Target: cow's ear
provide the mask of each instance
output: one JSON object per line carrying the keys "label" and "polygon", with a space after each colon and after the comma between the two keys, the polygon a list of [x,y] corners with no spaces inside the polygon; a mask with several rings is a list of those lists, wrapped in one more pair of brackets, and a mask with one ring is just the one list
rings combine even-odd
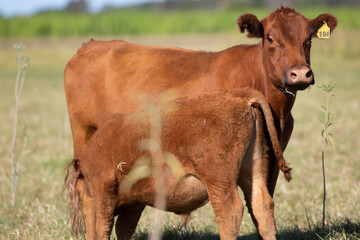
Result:
{"label": "cow's ear", "polygon": [[338,22],[337,18],[334,15],[326,13],[320,15],[314,19],[310,19],[309,21],[309,25],[312,30],[313,30],[314,34],[315,37],[318,30],[322,25],[323,27],[324,21],[325,21],[329,27],[331,33],[336,27]]}
{"label": "cow's ear", "polygon": [[264,29],[262,24],[255,15],[246,13],[248,14],[246,14],[242,15],[238,18],[237,23],[242,34],[247,28],[248,34],[247,36],[251,38],[263,38],[264,36]]}

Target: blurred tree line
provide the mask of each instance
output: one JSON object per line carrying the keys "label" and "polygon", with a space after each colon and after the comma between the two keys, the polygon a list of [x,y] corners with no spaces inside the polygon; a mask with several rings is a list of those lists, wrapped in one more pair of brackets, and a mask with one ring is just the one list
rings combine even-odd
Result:
{"label": "blurred tree line", "polygon": [[281,5],[294,6],[300,6],[323,5],[335,6],[342,5],[360,5],[360,0],[164,0],[162,4],[165,9],[194,8],[204,9],[208,8],[213,9],[220,9],[238,7],[244,7],[248,6],[259,7],[276,8]]}
{"label": "blurred tree line", "polygon": [[[45,8],[46,9],[41,9],[35,14],[45,14],[53,12],[60,12],[64,11],[65,12],[84,13],[88,13],[89,11],[89,5],[87,0],[71,0],[65,7],[64,9],[60,10],[54,10],[50,8],[49,9]],[[0,16],[1,18],[1,14],[0,12]]]}
{"label": "blurred tree line", "polygon": [[76,12],[80,13],[84,12],[88,12],[89,8],[88,4],[86,0],[71,0],[67,6],[66,6],[64,10],[67,11],[72,12]]}
{"label": "blurred tree line", "polygon": [[[146,1],[142,4],[135,6],[131,6],[127,8],[132,8],[164,10],[178,10],[201,9],[228,9],[236,7],[244,7],[248,6],[257,7],[266,7],[271,9],[279,7],[281,4],[284,5],[296,7],[301,6],[324,5],[332,6],[347,5],[360,5],[360,0],[164,0],[157,2],[146,2]],[[77,12],[81,13],[89,11],[89,6],[87,0],[71,0],[64,10],[71,12]],[[103,10],[109,10],[118,9],[119,7],[110,5],[106,5]]]}

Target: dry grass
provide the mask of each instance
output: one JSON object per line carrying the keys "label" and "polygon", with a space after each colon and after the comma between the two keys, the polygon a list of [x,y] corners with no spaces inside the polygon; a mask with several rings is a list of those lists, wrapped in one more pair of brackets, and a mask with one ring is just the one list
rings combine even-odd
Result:
{"label": "dry grass", "polygon": [[[312,65],[316,79],[316,86],[333,80],[335,87],[335,96],[330,107],[333,118],[341,122],[333,130],[336,137],[337,155],[327,151],[326,159],[328,196],[327,201],[327,223],[329,227],[324,233],[317,227],[321,224],[322,190],[321,159],[321,123],[316,119],[320,112],[320,106],[326,100],[320,89],[314,87],[308,91],[299,93],[293,111],[295,122],[295,129],[284,157],[293,164],[293,179],[289,184],[280,176],[275,194],[275,212],[280,239],[319,239],[316,234],[325,239],[359,239],[360,210],[360,120],[360,80],[360,46],[357,41],[360,37],[360,30],[345,30],[337,29],[330,40],[313,40]],[[20,171],[16,205],[11,208],[11,165],[10,161],[11,136],[14,108],[12,91],[16,74],[16,52],[12,50],[12,45],[17,39],[0,40],[0,77],[1,81],[0,100],[0,155],[2,160],[0,168],[0,239],[70,239],[70,229],[67,224],[66,209],[67,199],[61,195],[63,180],[63,168],[72,156],[71,137],[67,119],[63,83],[63,70],[67,61],[86,39],[30,39],[25,42],[24,54],[31,57],[31,63],[23,91],[19,114],[19,130],[22,124],[27,124],[28,147],[31,151],[23,160]],[[120,36],[107,38],[122,38],[132,42],[161,45],[170,45],[195,49],[218,50],[243,42],[250,42],[243,35],[235,34],[189,35],[166,37],[149,36],[145,37]],[[173,214],[166,214],[165,239],[218,239],[215,217],[209,204],[193,213],[188,231],[179,228],[180,218]],[[146,239],[147,233],[152,227],[151,209],[147,208],[141,218],[135,239]],[[249,216],[245,214],[239,239],[255,239],[254,228]]]}

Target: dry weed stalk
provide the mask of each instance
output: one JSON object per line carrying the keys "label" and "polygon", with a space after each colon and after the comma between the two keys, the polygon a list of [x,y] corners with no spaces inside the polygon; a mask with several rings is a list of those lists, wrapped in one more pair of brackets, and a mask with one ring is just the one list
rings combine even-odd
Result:
{"label": "dry weed stalk", "polygon": [[165,164],[170,167],[175,177],[179,177],[182,175],[183,171],[181,164],[174,155],[168,152],[164,152],[161,148],[161,144],[163,121],[165,115],[175,110],[174,104],[165,100],[174,98],[175,94],[174,90],[169,90],[160,95],[157,99],[154,99],[142,92],[136,92],[136,95],[142,107],[142,111],[135,113],[129,117],[130,122],[145,123],[150,123],[150,135],[148,139],[145,139],[138,143],[141,150],[147,150],[150,152],[150,156],[144,156],[137,160],[134,166],[122,184],[123,190],[129,190],[134,183],[139,180],[151,176],[154,182],[155,194],[154,208],[159,209],[154,211],[154,229],[149,235],[149,240],[160,240],[162,237],[163,215],[164,215],[163,210],[166,210],[166,185],[163,172],[163,168]]}
{"label": "dry weed stalk", "polygon": [[23,137],[22,136],[23,143],[22,150],[17,160],[15,158],[15,152],[17,132],[18,114],[20,99],[26,74],[27,66],[28,68],[29,58],[22,55],[22,51],[25,47],[21,42],[20,44],[16,44],[12,47],[18,52],[18,56],[16,59],[18,63],[18,68],[14,91],[15,99],[15,109],[14,122],[12,142],[11,160],[12,166],[12,198],[11,203],[13,207],[15,204],[16,191],[16,187],[18,179],[18,175],[21,157],[27,152],[23,150],[25,150],[27,137],[26,132],[26,126],[24,126]]}

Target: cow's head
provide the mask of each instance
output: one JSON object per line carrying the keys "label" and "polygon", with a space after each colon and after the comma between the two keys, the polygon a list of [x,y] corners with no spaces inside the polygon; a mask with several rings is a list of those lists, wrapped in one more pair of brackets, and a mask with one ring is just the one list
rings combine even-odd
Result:
{"label": "cow's head", "polygon": [[279,87],[287,88],[293,91],[306,89],[309,85],[314,84],[314,76],[310,66],[310,57],[311,39],[316,36],[317,30],[326,22],[332,32],[337,25],[337,21],[336,17],[330,14],[322,14],[314,19],[307,19],[300,13],[290,8],[281,6],[280,8],[263,19],[259,21],[257,17],[252,14],[245,14],[239,17],[237,22],[241,32],[248,31],[248,37],[255,38],[262,38],[262,54],[264,67],[270,79]]}

